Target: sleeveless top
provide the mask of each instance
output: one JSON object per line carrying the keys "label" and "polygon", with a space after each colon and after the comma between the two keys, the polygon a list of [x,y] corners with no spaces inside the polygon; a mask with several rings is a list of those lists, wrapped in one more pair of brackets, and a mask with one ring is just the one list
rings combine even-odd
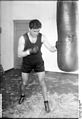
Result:
{"label": "sleeveless top", "polygon": [[42,34],[40,33],[38,34],[37,39],[35,43],[31,43],[30,39],[29,38],[27,33],[26,33],[23,35],[25,40],[25,44],[24,51],[25,51],[30,48],[33,48],[34,46],[38,46],[39,50],[36,54],[32,54],[25,57],[23,57],[23,63],[27,64],[29,63],[33,64],[32,63],[38,62],[39,63],[43,61],[42,57],[41,48],[42,44],[41,40]]}

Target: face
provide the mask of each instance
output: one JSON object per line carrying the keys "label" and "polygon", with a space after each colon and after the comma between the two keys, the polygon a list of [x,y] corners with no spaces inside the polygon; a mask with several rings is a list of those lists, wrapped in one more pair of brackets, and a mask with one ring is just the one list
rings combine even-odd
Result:
{"label": "face", "polygon": [[32,37],[37,37],[38,33],[39,35],[40,29],[41,28],[37,29],[30,29],[30,33]]}

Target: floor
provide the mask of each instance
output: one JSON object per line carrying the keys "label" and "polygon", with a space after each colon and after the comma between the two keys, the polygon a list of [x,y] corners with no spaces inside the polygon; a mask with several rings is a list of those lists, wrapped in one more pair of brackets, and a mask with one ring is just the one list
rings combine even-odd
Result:
{"label": "floor", "polygon": [[50,113],[46,113],[44,109],[43,99],[42,94],[41,87],[39,83],[38,78],[36,74],[31,73],[29,77],[29,81],[27,82],[26,93],[25,91],[26,97],[25,102],[20,105],[19,106],[18,101],[20,93],[21,74],[20,70],[12,70],[7,72],[6,72],[2,82],[1,85],[2,86],[1,91],[3,95],[2,101],[3,113],[3,117],[10,118],[64,118],[78,118],[78,109],[79,104],[78,97],[78,74],[65,73],[53,72],[46,72],[46,74],[45,79],[48,91],[48,97],[51,110],[51,112]]}

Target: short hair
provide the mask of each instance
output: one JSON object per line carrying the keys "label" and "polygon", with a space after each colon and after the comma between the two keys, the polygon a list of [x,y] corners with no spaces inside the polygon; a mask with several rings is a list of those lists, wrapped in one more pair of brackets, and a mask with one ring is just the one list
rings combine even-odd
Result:
{"label": "short hair", "polygon": [[36,19],[32,20],[29,22],[29,28],[32,29],[38,29],[42,27],[42,25],[40,21]]}

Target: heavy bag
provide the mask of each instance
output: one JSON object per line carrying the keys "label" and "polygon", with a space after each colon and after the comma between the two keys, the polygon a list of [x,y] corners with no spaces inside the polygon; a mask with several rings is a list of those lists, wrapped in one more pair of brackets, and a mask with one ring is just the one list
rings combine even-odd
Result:
{"label": "heavy bag", "polygon": [[77,47],[77,22],[78,24],[77,20],[78,22],[77,7],[77,2],[73,1],[68,2],[66,1],[58,1],[57,4],[57,27],[58,37],[58,41],[56,42],[57,52],[57,58],[58,66],[62,71],[66,71],[69,72],[74,71],[78,69],[78,62]]}

